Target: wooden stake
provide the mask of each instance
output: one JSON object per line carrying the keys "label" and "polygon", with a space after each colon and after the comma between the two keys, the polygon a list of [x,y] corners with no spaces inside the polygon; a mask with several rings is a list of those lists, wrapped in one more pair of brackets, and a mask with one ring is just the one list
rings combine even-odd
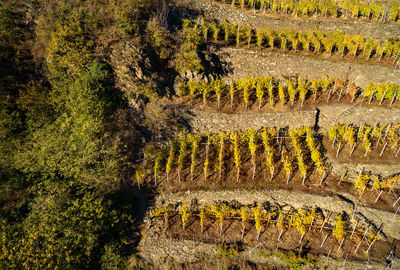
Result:
{"label": "wooden stake", "polygon": [[367,270],[369,267],[370,258],[368,258],[368,260],[366,264],[365,270]]}
{"label": "wooden stake", "polygon": [[333,249],[334,248],[331,248],[327,256],[327,262],[328,264],[329,258],[330,256]]}
{"label": "wooden stake", "polygon": [[398,203],[400,199],[400,195],[393,205],[393,208],[397,203],[397,201]]}
{"label": "wooden stake", "polygon": [[334,150],[334,147],[336,140],[336,133],[334,139],[332,143],[332,147]]}
{"label": "wooden stake", "polygon": [[319,184],[320,187],[322,185],[324,178],[325,180],[326,171],[324,171],[323,175]]}
{"label": "wooden stake", "polygon": [[340,179],[338,183],[339,186],[340,184],[346,175],[347,175],[348,169],[346,168]]}
{"label": "wooden stake", "polygon": [[341,143],[340,141],[339,144],[336,155],[337,158],[338,156],[340,151]]}
{"label": "wooden stake", "polygon": [[383,190],[381,190],[375,201],[375,203],[378,201],[383,192]]}
{"label": "wooden stake", "polygon": [[357,143],[355,142],[352,148],[350,154],[350,158],[354,152],[355,149],[357,145]]}
{"label": "wooden stake", "polygon": [[324,226],[329,219],[332,213],[330,211],[329,214],[327,218],[325,218],[323,223],[320,229],[319,233],[321,233],[324,227]]}
{"label": "wooden stake", "polygon": [[[338,99],[338,101],[340,101],[343,90],[343,88],[341,88]],[[348,89],[349,85],[348,87],[347,85],[346,91],[347,93]]]}
{"label": "wooden stake", "polygon": [[399,58],[400,50],[396,55],[396,56],[393,61],[392,64],[394,64],[397,60],[398,56]]}
{"label": "wooden stake", "polygon": [[304,232],[301,236],[300,241],[299,239],[299,244],[300,244],[302,240],[305,235],[305,234]]}
{"label": "wooden stake", "polygon": [[380,154],[380,156],[382,156],[386,147],[388,143],[387,141],[384,145]]}
{"label": "wooden stake", "polygon": [[390,105],[391,107],[394,102],[397,95],[397,93],[395,93],[391,101]]}
{"label": "wooden stake", "polygon": [[391,127],[391,123],[390,123],[387,128],[385,134],[384,139],[386,139],[388,135],[388,133]]}
{"label": "wooden stake", "polygon": [[368,247],[366,251],[366,253],[369,253],[369,251],[373,244],[377,239],[375,237]]}
{"label": "wooden stake", "polygon": [[338,249],[339,251],[341,249],[343,244],[345,240],[345,236],[342,240]]}
{"label": "wooden stake", "polygon": [[330,234],[330,232],[328,232],[328,233],[323,240],[323,242],[321,244],[320,248],[322,248]]}
{"label": "wooden stake", "polygon": [[364,238],[364,235],[361,240],[359,242],[354,252],[354,254],[356,254]]}
{"label": "wooden stake", "polygon": [[380,131],[378,139],[376,144],[375,147],[378,147],[381,139],[381,135],[382,131]]}
{"label": "wooden stake", "polygon": [[359,127],[359,128],[357,136],[358,138],[360,135],[360,133],[363,127],[364,123]]}
{"label": "wooden stake", "polygon": [[366,150],[365,155],[364,153],[364,157],[366,157],[368,153],[368,152],[370,149],[372,142],[371,142]]}
{"label": "wooden stake", "polygon": [[350,234],[350,239],[352,237],[358,225],[359,221],[357,218],[357,222],[355,226],[352,231],[351,236]]}
{"label": "wooden stake", "polygon": [[359,197],[360,198],[361,198],[363,194],[366,189],[366,188],[365,186],[361,193]]}
{"label": "wooden stake", "polygon": [[333,90],[332,89],[328,92],[327,103],[329,101],[331,94],[332,91],[334,93],[335,91],[337,79],[335,79],[335,81],[334,85]]}
{"label": "wooden stake", "polygon": [[379,105],[381,105],[385,97],[386,91],[387,90],[385,90],[380,101]]}
{"label": "wooden stake", "polygon": [[369,105],[372,101],[372,99],[376,90],[371,94],[371,96],[369,100]]}
{"label": "wooden stake", "polygon": [[396,211],[394,216],[393,221],[394,222],[398,213],[400,209],[400,206],[399,206]]}
{"label": "wooden stake", "polygon": [[291,174],[291,170],[288,175],[287,181],[286,184],[288,185],[290,178]]}

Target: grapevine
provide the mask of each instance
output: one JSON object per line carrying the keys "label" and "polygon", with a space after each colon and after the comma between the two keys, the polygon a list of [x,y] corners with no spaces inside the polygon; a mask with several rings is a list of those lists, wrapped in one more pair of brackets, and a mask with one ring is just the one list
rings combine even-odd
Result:
{"label": "grapevine", "polygon": [[239,147],[239,136],[237,132],[234,132],[230,134],[231,141],[233,142],[234,154],[234,160],[235,166],[237,170],[237,175],[236,180],[239,181],[240,169],[240,165],[241,159]]}
{"label": "grapevine", "polygon": [[[254,30],[249,26],[238,26],[236,32],[236,46],[238,47],[243,43],[248,49],[252,43],[259,47],[263,47],[272,49],[276,48],[285,51],[292,50],[296,52],[302,49],[308,51],[312,49],[314,53],[319,54],[326,53],[329,57],[337,53],[341,57],[363,57],[369,61],[373,60],[380,61],[385,57],[392,63],[395,63],[399,56],[400,48],[400,40],[397,38],[388,39],[383,46],[380,46],[378,40],[363,37],[360,35],[344,35],[341,31],[331,32],[323,32],[318,29],[304,33],[290,29],[262,29]],[[216,42],[222,41],[227,45],[232,45],[229,36],[229,29],[236,26],[224,22],[221,24],[212,22],[204,23],[199,25],[195,23],[186,23],[183,27],[192,27],[193,33],[198,32],[198,36],[202,32],[204,41],[209,29],[212,31],[213,41]],[[288,47],[288,39],[293,45]],[[376,57],[373,57],[372,51],[376,52]],[[225,31],[224,35],[220,35],[220,31]],[[262,42],[265,38],[269,42]],[[370,57],[365,58],[365,54]],[[201,40],[200,35],[197,39]]]}
{"label": "grapevine", "polygon": [[[360,92],[364,98],[368,98],[371,102],[375,96],[381,105],[385,99],[390,100],[391,106],[395,101],[400,99],[400,86],[388,83],[380,84],[373,84],[369,83],[364,89],[359,88],[352,83],[348,81],[338,78],[327,77],[319,80],[304,80],[299,77],[295,80],[278,80],[272,77],[248,77],[246,78],[238,79],[228,85],[222,80],[218,79],[207,83],[194,81],[182,82],[178,88],[178,94],[183,97],[188,96],[191,104],[194,95],[201,94],[203,98],[203,105],[205,105],[209,96],[215,95],[217,103],[217,107],[220,108],[222,97],[229,96],[230,102],[230,107],[232,110],[236,89],[241,91],[246,111],[251,101],[258,102],[258,111],[265,105],[265,99],[268,98],[271,106],[274,106],[274,101],[277,97],[284,106],[287,96],[293,107],[297,99],[301,102],[302,107],[310,95],[307,94],[312,93],[314,102],[316,102],[319,93],[327,93],[327,101],[336,93],[338,93],[338,102],[347,95],[352,103]],[[278,91],[275,91],[276,87]],[[251,94],[255,92],[255,95]]]}

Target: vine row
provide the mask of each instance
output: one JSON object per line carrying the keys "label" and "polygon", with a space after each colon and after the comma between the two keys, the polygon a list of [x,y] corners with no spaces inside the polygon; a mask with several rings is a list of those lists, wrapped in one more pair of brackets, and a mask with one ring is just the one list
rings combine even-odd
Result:
{"label": "vine row", "polygon": [[218,2],[229,3],[234,7],[246,8],[249,9],[282,14],[290,14],[296,16],[300,15],[324,17],[347,18],[350,16],[355,19],[362,18],[370,20],[376,20],[380,22],[398,22],[400,14],[400,5],[394,2],[380,3],[375,2],[369,3],[360,3],[360,1],[352,0],[341,0],[337,1],[329,0],[320,0],[314,1],[300,0],[296,1],[288,0],[213,0]]}
{"label": "vine row", "polygon": [[204,42],[217,42],[226,45],[247,46],[249,49],[252,44],[260,48],[279,49],[283,51],[292,51],[296,53],[300,51],[312,53],[319,55],[325,53],[331,56],[335,54],[341,57],[345,56],[355,58],[355,57],[369,59],[376,61],[380,61],[385,58],[394,64],[398,59],[400,55],[400,41],[398,37],[390,37],[384,42],[364,37],[360,35],[352,35],[344,34],[340,31],[332,32],[323,32],[317,29],[305,32],[288,29],[284,29],[274,30],[269,28],[261,29],[255,29],[248,25],[237,25],[231,24],[224,20],[223,23],[207,22],[203,18],[200,24],[186,19],[182,22],[188,36],[183,36],[184,39],[197,40],[203,39]]}
{"label": "vine row", "polygon": [[231,222],[240,221],[242,225],[241,234],[242,241],[245,236],[245,231],[254,225],[257,236],[257,240],[259,240],[262,228],[265,230],[270,227],[277,227],[279,235],[276,240],[278,250],[279,246],[279,242],[284,232],[292,227],[295,227],[300,237],[299,242],[300,244],[307,233],[314,234],[324,231],[330,232],[322,240],[321,249],[326,242],[327,238],[332,234],[341,249],[346,239],[355,241],[354,254],[359,250],[362,241],[366,240],[368,242],[366,251],[368,254],[374,242],[381,238],[381,233],[379,229],[370,224],[365,224],[358,216],[354,215],[350,216],[344,212],[337,214],[334,219],[330,221],[332,214],[325,216],[321,209],[315,207],[311,208],[306,208],[293,209],[284,212],[281,207],[269,204],[265,205],[255,204],[249,205],[233,206],[226,202],[218,202],[207,205],[199,206],[191,206],[186,201],[173,205],[169,205],[151,210],[150,214],[153,219],[157,219],[163,221],[165,231],[170,225],[171,217],[178,216],[184,231],[190,222],[195,220],[199,222],[200,233],[204,233],[208,223],[212,223],[216,220],[219,226],[219,236],[222,237],[226,223],[230,220]]}
{"label": "vine row", "polygon": [[311,99],[315,102],[321,95],[326,94],[326,102],[330,101],[336,93],[338,102],[347,95],[352,103],[359,95],[363,95],[363,98],[369,98],[369,104],[374,97],[379,100],[379,104],[383,103],[385,99],[389,99],[391,107],[395,101],[400,99],[400,86],[392,83],[378,84],[373,84],[369,83],[364,90],[346,80],[336,78],[328,77],[318,80],[309,80],[300,78],[289,80],[284,80],[271,77],[246,77],[248,78],[237,79],[228,85],[223,79],[217,79],[210,82],[189,81],[180,83],[177,94],[180,96],[189,96],[191,104],[194,96],[201,96],[205,106],[210,98],[215,97],[217,101],[218,108],[220,108],[222,98],[228,97],[230,101],[230,108],[232,109],[234,101],[238,94],[241,96],[247,110],[250,102],[255,100],[258,104],[258,111],[267,103],[274,107],[279,101],[283,105],[289,103],[293,106],[296,101],[300,101],[302,107],[307,99]]}
{"label": "vine row", "polygon": [[[256,174],[257,160],[261,155],[265,157],[260,167],[268,168],[270,181],[277,176],[278,169],[283,167],[288,183],[298,168],[303,179],[303,186],[305,181],[314,171],[320,174],[321,184],[328,170],[325,157],[320,148],[320,140],[310,127],[304,127],[295,129],[264,128],[260,130],[251,129],[244,132],[237,132],[213,134],[209,133],[201,135],[186,134],[172,141],[170,145],[159,149],[154,160],[153,170],[155,184],[161,175],[165,174],[167,183],[171,181],[171,174],[175,171],[179,182],[186,179],[193,181],[195,174],[201,169],[205,182],[213,171],[219,174],[217,178],[221,179],[226,163],[231,162],[236,172],[235,178],[239,183],[241,169],[244,165],[246,157],[249,157],[252,170],[252,178],[254,179]],[[183,177],[182,172],[184,168],[189,168],[189,175]],[[199,157],[200,149],[204,155],[201,161]],[[291,146],[286,142],[291,141]]]}
{"label": "vine row", "polygon": [[364,156],[365,157],[373,150],[378,150],[380,145],[383,145],[380,149],[380,156],[382,156],[387,149],[392,150],[396,158],[400,152],[400,124],[389,124],[381,125],[377,124],[372,126],[364,124],[360,126],[356,126],[351,124],[339,124],[331,128],[328,132],[329,141],[332,143],[332,147],[337,146],[336,158],[338,156],[343,147],[349,146],[350,150],[350,158],[359,144],[362,145],[365,151]]}

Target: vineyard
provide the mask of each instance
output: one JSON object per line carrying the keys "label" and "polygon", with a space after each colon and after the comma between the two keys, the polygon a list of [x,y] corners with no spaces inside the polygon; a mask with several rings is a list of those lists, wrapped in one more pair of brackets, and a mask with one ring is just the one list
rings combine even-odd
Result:
{"label": "vineyard", "polygon": [[381,3],[377,2],[367,3],[363,3],[359,1],[351,0],[332,1],[334,0],[308,1],[302,0],[298,1],[280,0],[216,0],[221,3],[229,4],[233,7],[250,9],[256,11],[284,14],[289,14],[295,16],[300,16],[329,17],[351,19],[357,20],[359,17],[368,20],[373,20],[384,23],[387,22],[398,22],[400,17],[400,6],[397,2]]}
{"label": "vineyard", "polygon": [[[168,183],[173,180],[184,181],[192,181],[201,177],[205,181],[209,180],[211,175],[216,175],[218,179],[229,179],[239,182],[241,178],[241,169],[249,160],[251,164],[251,178],[254,179],[261,168],[268,168],[265,178],[272,181],[279,171],[284,171],[287,178],[287,185],[297,170],[301,175],[304,183],[307,178],[313,174],[320,174],[319,178],[323,179],[327,172],[324,157],[320,149],[315,135],[311,128],[305,127],[300,129],[280,129],[272,128],[260,130],[251,129],[245,132],[238,132],[198,135],[188,134],[173,140],[169,147],[161,148],[156,155],[153,168],[155,185],[162,172],[165,176]],[[182,168],[190,168],[190,175],[182,175]],[[171,173],[176,171],[177,179],[171,179]],[[233,166],[235,170],[226,170],[227,166]],[[200,158],[204,154],[204,160]]]}
{"label": "vineyard", "polygon": [[0,0],[0,270],[41,269],[158,269],[167,270],[240,269],[341,270],[400,269],[400,0],[32,0]]}
{"label": "vineyard", "polygon": [[261,204],[242,205],[237,203],[217,202],[207,205],[190,204],[185,201],[181,203],[167,205],[151,211],[152,222],[161,233],[170,234],[174,231],[173,237],[188,238],[193,236],[204,241],[214,241],[218,239],[235,239],[248,245],[254,245],[258,242],[267,241],[269,248],[277,250],[280,248],[289,249],[304,242],[310,243],[311,253],[321,249],[329,253],[333,256],[341,256],[345,251],[350,253],[358,259],[364,259],[368,257],[375,260],[374,256],[379,256],[380,252],[371,253],[372,247],[376,246],[382,253],[390,251],[390,240],[380,231],[381,229],[365,222],[362,216],[344,212],[336,214],[317,207],[293,209],[284,209],[278,205],[272,205],[267,203]]}
{"label": "vineyard", "polygon": [[371,126],[365,125],[357,127],[350,125],[336,125],[330,130],[328,135],[333,147],[337,146],[337,152],[336,157],[338,156],[343,147],[348,146],[349,148],[350,157],[352,156],[357,146],[361,145],[363,149],[359,151],[365,151],[363,157],[366,157],[372,150],[379,151],[380,158],[386,150],[392,151],[391,155],[398,157],[400,150],[400,128],[399,124],[388,124],[386,125],[377,125]]}
{"label": "vineyard", "polygon": [[[385,177],[369,172],[367,167],[355,172],[347,168],[339,173],[332,173],[332,167],[325,153],[337,155],[343,147],[348,146],[352,155],[359,144],[366,145],[365,141],[374,142],[374,149],[379,141],[383,150],[378,151],[381,159],[385,148],[388,151],[384,158],[392,156],[398,151],[400,130],[398,124],[378,126],[374,128],[382,132],[372,132],[373,127],[364,126],[359,128],[348,125],[336,126],[329,130],[327,135],[333,146],[331,153],[325,150],[323,135],[315,132],[309,127],[295,129],[281,128],[264,128],[260,130],[251,129],[244,132],[193,134],[186,134],[173,140],[169,146],[159,148],[146,169],[148,184],[159,185],[168,190],[174,190],[185,189],[190,186],[197,188],[213,187],[217,188],[242,187],[250,184],[255,187],[271,187],[290,188],[301,185],[305,190],[309,186],[314,186],[327,193],[331,186],[362,200],[367,204],[375,206],[383,194],[384,198],[382,207],[390,209],[398,202],[398,198],[392,195],[399,189],[400,177],[396,175]],[[355,154],[354,158],[365,159],[365,154],[359,157]],[[371,142],[367,150],[372,151]]]}
{"label": "vineyard", "polygon": [[368,104],[374,101],[379,105],[388,105],[391,107],[397,103],[395,102],[400,100],[400,86],[391,83],[379,84],[368,83],[364,90],[346,80],[328,77],[320,80],[306,80],[299,78],[291,80],[279,79],[271,77],[258,77],[256,78],[248,78],[238,79],[228,84],[223,79],[219,79],[208,82],[203,82],[193,81],[183,82],[179,85],[178,92],[179,96],[188,98],[190,105],[200,101],[205,106],[211,103],[219,109],[227,106],[231,111],[234,105],[244,104],[244,110],[247,111],[248,107],[254,103],[259,111],[264,107],[270,108],[279,105],[289,105],[293,107],[298,102],[302,108],[305,103],[338,102],[354,103],[360,100]]}
{"label": "vineyard", "polygon": [[[180,48],[174,60],[176,74],[172,87],[174,92],[163,100],[162,110],[174,107],[174,114],[165,115],[178,126],[168,126],[170,134],[161,134],[157,140],[149,140],[141,162],[135,166],[135,176],[132,182],[141,191],[151,190],[155,194],[146,213],[143,228],[143,239],[139,247],[148,261],[157,261],[156,255],[163,257],[162,265],[173,256],[172,268],[191,266],[196,269],[218,266],[229,269],[263,269],[270,266],[274,269],[385,269],[395,269],[399,257],[400,175],[400,91],[399,78],[400,40],[398,35],[359,33],[347,29],[357,24],[378,26],[385,25],[396,26],[400,20],[400,6],[396,1],[316,0],[184,0],[178,5],[183,15],[176,27]],[[297,30],[284,28],[286,20],[293,20],[289,26]],[[324,21],[323,31],[318,28],[318,20]],[[229,19],[229,12],[235,12],[235,18]],[[349,64],[336,72],[341,63]],[[328,27],[339,22],[341,27]],[[300,62],[282,67],[292,61]],[[309,21],[316,22],[311,28]],[[302,63],[308,64],[300,70]]]}
{"label": "vineyard", "polygon": [[363,37],[362,35],[348,35],[339,31],[333,32],[323,32],[317,29],[307,31],[306,33],[290,29],[282,29],[278,30],[270,29],[255,29],[248,25],[236,25],[228,23],[226,20],[221,23],[210,22],[202,19],[201,23],[197,23],[190,20],[184,20],[182,26],[186,34],[182,37],[187,40],[201,40],[204,42],[212,42],[228,46],[245,47],[250,48],[250,46],[260,49],[265,49],[272,50],[277,49],[284,52],[303,53],[318,55],[324,55],[329,57],[336,56],[340,59],[345,57],[351,59],[356,58],[371,62],[380,62],[384,61],[388,64],[395,64],[399,58],[400,54],[400,40],[395,37],[390,37],[385,41],[381,41]]}

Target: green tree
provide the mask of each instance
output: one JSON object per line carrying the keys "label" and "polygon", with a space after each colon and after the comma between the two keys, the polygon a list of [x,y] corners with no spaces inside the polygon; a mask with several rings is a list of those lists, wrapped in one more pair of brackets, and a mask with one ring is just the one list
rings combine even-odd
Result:
{"label": "green tree", "polygon": [[101,179],[115,181],[118,175],[118,165],[121,160],[118,156],[118,145],[108,140],[104,127],[106,103],[101,97],[104,90],[99,81],[107,79],[107,74],[99,63],[93,63],[74,80],[67,79],[65,83],[56,82],[54,88],[50,94],[50,99],[55,105],[55,120],[45,124],[39,129],[33,129],[27,138],[27,142],[17,157],[16,163],[21,170],[28,173],[37,173],[48,176],[62,175],[66,177],[75,177],[87,183],[96,183]]}
{"label": "green tree", "polygon": [[[46,184],[42,189],[38,190],[38,196],[31,202],[31,210],[27,217],[19,226],[12,228],[3,223],[0,240],[0,246],[3,250],[0,260],[0,266],[13,269],[29,268],[52,269],[60,269],[79,268],[93,264],[93,261],[99,261],[102,253],[101,243],[111,240],[109,232],[113,226],[118,230],[118,223],[130,222],[129,216],[118,214],[116,210],[111,210],[111,202],[92,191],[82,189],[74,185]],[[116,254],[108,252],[108,256]],[[114,252],[118,251],[114,247]]]}

